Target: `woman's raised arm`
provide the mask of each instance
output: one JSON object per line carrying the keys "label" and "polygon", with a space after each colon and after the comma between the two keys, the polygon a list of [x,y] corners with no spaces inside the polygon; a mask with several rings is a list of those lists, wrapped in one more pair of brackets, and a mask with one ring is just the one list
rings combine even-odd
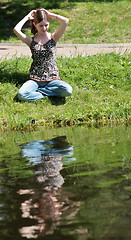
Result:
{"label": "woman's raised arm", "polygon": [[20,39],[29,46],[30,46],[30,44],[32,40],[32,38],[26,35],[22,32],[22,28],[25,23],[29,20],[33,20],[34,19],[33,16],[34,12],[35,14],[35,10],[32,10],[29,14],[24,17],[14,28],[13,30],[14,32],[18,37]]}
{"label": "woman's raised arm", "polygon": [[55,14],[48,11],[44,9],[46,12],[49,18],[55,19],[59,21],[61,23],[59,27],[53,34],[54,39],[56,42],[61,38],[64,33],[69,22],[69,19],[60,15]]}

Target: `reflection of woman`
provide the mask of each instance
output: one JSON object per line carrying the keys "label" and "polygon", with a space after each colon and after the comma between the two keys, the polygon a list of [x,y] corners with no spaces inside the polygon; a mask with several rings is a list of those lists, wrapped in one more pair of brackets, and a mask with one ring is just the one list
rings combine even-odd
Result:
{"label": "reflection of woman", "polygon": [[65,135],[61,137],[53,138],[52,140],[46,141],[40,140],[35,142],[31,142],[23,146],[22,147],[22,153],[23,157],[27,157],[30,162],[30,163],[34,164],[36,169],[35,172],[38,181],[42,183],[42,187],[47,189],[48,188],[59,187],[63,184],[64,180],[60,173],[63,164],[62,159],[64,159],[64,161],[72,161],[76,159],[72,157],[73,153],[73,146],[69,145],[69,144],[66,140],[66,139]]}
{"label": "reflection of woman", "polygon": [[36,220],[38,224],[30,226],[26,226],[22,227],[19,231],[23,237],[31,238],[35,238],[39,235],[52,234],[57,225],[59,225],[63,214],[70,216],[70,214],[76,214],[79,203],[75,204],[68,199],[68,193],[64,193],[62,189],[58,190],[64,182],[64,180],[59,171],[62,169],[62,158],[66,158],[71,161],[75,159],[72,157],[73,153],[73,148],[66,140],[66,136],[63,137],[58,137],[53,139],[49,141],[42,141],[32,142],[22,146],[22,155],[28,158],[30,162],[34,165],[37,184],[36,188],[34,189],[23,190],[19,190],[19,194],[28,194],[32,197],[27,200],[27,199],[21,204],[22,216],[24,218],[29,218],[33,220]]}
{"label": "reflection of woman", "polygon": [[[59,72],[56,63],[56,44],[61,37],[64,33],[68,23],[68,19],[64,17],[50,12],[44,9],[40,9],[36,10],[33,10],[27,15],[16,25],[14,29],[14,33],[25,43],[30,47],[32,54],[33,62],[31,66],[30,71],[29,80],[23,84],[18,93],[19,100],[30,101],[41,99],[47,96],[54,96],[63,97],[70,96],[72,92],[72,87],[67,83],[61,80],[59,76]],[[32,20],[32,25],[31,30],[34,36],[33,38],[26,35],[21,30],[23,26],[28,20]],[[49,23],[49,19],[55,19],[59,21],[60,25],[58,29],[52,34],[48,33]]]}

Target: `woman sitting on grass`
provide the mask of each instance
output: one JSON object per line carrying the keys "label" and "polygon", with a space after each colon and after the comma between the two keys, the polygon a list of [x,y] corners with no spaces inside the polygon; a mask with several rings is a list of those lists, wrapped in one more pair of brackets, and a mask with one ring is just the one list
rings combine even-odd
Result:
{"label": "woman sitting on grass", "polygon": [[[18,95],[18,99],[26,101],[31,101],[41,99],[47,96],[52,96],[63,97],[70,96],[72,92],[72,87],[68,84],[60,79],[58,69],[56,63],[56,44],[61,37],[64,33],[68,23],[68,19],[62,16],[51,13],[44,9],[39,9],[37,10],[33,10],[26,16],[16,25],[14,29],[14,33],[25,43],[30,47],[32,54],[33,61],[30,70],[29,80],[25,82],[19,90]],[[48,33],[47,31],[49,27],[49,22],[50,18],[57,19],[60,23],[59,28],[52,34]],[[28,20],[31,20],[31,31],[34,36],[32,38],[24,34],[21,30],[23,26]]]}

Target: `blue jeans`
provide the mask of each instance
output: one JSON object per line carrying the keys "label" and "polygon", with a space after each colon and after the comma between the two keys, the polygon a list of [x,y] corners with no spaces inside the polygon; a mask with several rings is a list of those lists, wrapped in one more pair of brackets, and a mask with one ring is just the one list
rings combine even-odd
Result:
{"label": "blue jeans", "polygon": [[41,99],[47,96],[54,96],[63,97],[70,96],[72,92],[72,87],[67,83],[61,80],[55,80],[48,82],[39,83],[35,81],[31,80],[29,80],[25,82],[19,90],[18,94],[18,98],[21,100],[26,101],[32,101],[36,100]]}

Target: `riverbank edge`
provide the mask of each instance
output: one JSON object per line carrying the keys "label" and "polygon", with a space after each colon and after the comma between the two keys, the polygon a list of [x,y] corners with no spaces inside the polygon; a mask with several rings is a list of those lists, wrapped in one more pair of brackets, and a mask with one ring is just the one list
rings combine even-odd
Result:
{"label": "riverbank edge", "polygon": [[36,119],[31,119],[25,124],[21,122],[22,123],[17,123],[16,125],[10,124],[8,121],[0,119],[0,132],[8,132],[12,131],[31,132],[39,130],[43,128],[53,128],[72,127],[77,127],[79,126],[97,128],[107,126],[119,126],[124,125],[125,127],[131,125],[131,117],[128,117],[124,119],[122,118],[112,118],[108,116],[107,118],[89,119],[80,118],[76,119],[67,119],[69,120],[63,119],[65,120],[57,119],[50,120],[46,119],[43,119],[39,121],[35,120]]}

